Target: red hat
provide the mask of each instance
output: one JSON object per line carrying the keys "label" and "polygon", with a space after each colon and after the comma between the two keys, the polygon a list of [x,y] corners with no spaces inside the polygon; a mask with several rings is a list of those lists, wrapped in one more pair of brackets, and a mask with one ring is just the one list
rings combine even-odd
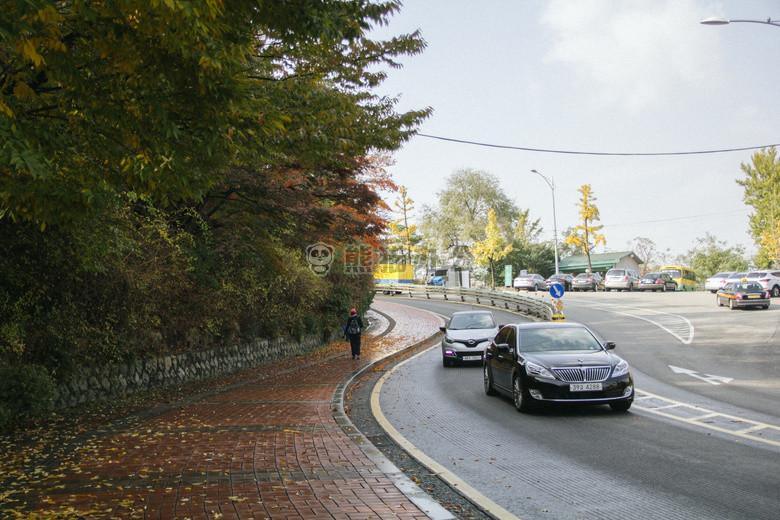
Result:
{"label": "red hat", "polygon": [[357,311],[355,309],[351,309],[350,314],[353,315],[357,314]]}

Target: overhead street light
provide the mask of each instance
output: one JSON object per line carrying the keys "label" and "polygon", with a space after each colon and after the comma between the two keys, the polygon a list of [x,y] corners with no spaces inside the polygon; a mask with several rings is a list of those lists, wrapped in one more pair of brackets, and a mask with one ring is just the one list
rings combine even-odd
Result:
{"label": "overhead street light", "polygon": [[766,25],[770,25],[780,27],[780,22],[772,21],[771,18],[767,18],[765,21],[759,20],[730,20],[720,17],[710,17],[699,22],[704,25],[726,25],[732,23],[754,23]]}
{"label": "overhead street light", "polygon": [[543,178],[550,188],[552,192],[553,213],[554,223],[554,243],[555,265],[555,274],[559,274],[558,246],[557,245],[557,226],[555,204],[555,198],[554,193],[555,187],[554,182],[551,177],[549,179],[534,169],[530,171],[536,174]]}

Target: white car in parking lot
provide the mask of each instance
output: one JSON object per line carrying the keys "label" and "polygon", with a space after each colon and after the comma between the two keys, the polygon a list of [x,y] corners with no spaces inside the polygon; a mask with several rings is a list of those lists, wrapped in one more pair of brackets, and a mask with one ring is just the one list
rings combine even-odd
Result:
{"label": "white car in parking lot", "polygon": [[744,276],[748,282],[756,282],[760,283],[762,287],[770,293],[772,297],[780,297],[780,271],[774,271],[763,270],[759,271],[753,271]]}
{"label": "white car in parking lot", "polygon": [[706,279],[705,280],[705,290],[715,293],[719,290],[726,284],[726,280],[735,272],[720,272]]}

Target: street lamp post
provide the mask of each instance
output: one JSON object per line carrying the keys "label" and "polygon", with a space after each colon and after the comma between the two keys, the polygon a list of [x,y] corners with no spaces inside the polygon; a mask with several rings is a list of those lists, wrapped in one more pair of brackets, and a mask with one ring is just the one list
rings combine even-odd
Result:
{"label": "street lamp post", "polygon": [[763,20],[730,20],[720,17],[710,17],[701,21],[700,23],[706,25],[726,25],[732,23],[755,23],[759,24],[770,25],[780,27],[780,23],[772,20],[768,17],[765,21]]}
{"label": "street lamp post", "polygon": [[548,178],[534,169],[530,171],[536,174],[543,178],[550,188],[552,193],[553,212],[554,226],[554,243],[555,265],[555,273],[559,275],[558,245],[557,247],[557,226],[555,204],[555,197],[554,193],[555,187],[554,182],[552,178]]}

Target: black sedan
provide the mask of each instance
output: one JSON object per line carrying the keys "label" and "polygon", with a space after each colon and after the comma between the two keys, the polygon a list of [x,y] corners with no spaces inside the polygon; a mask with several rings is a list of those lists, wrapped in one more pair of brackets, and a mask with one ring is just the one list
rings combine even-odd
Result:
{"label": "black sedan", "polygon": [[758,283],[754,282],[734,282],[727,284],[716,293],[716,302],[718,306],[728,305],[732,310],[741,307],[762,307],[764,310],[769,308],[771,294]]}
{"label": "black sedan", "polygon": [[569,274],[552,274],[546,281],[546,288],[549,289],[553,284],[558,283],[562,285],[565,291],[570,291],[572,287],[573,276]]}
{"label": "black sedan", "polygon": [[656,272],[654,273],[648,273],[642,276],[636,289],[643,290],[651,290],[654,292],[658,290],[665,291],[677,291],[677,283],[669,274],[665,273]]}
{"label": "black sedan", "polygon": [[607,404],[615,411],[627,411],[632,404],[634,397],[634,385],[628,363],[612,352],[616,343],[602,341],[584,325],[570,322],[559,323],[544,323],[512,324],[504,326],[486,348],[483,361],[483,378],[485,394],[490,395],[500,393],[512,398],[516,409],[520,412],[526,413],[545,403],[574,403]]}

